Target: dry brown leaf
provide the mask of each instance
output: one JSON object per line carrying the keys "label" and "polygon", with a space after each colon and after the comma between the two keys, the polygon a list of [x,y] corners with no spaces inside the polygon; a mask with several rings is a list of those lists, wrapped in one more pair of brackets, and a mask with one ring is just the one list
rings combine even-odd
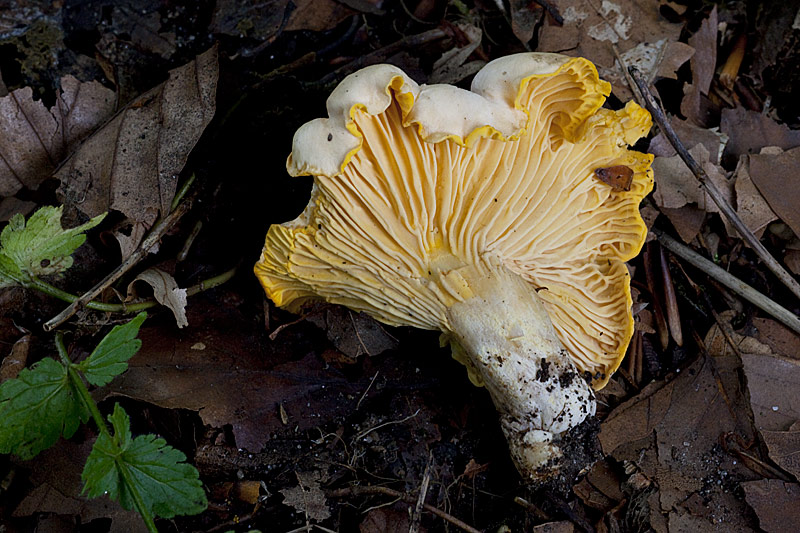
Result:
{"label": "dry brown leaf", "polygon": [[708,94],[715,72],[717,56],[717,44],[718,22],[717,9],[715,5],[708,17],[702,22],[698,31],[689,38],[689,45],[697,51],[691,58],[692,82],[684,88],[685,95],[681,103],[681,113],[690,121],[700,126],[709,127],[708,105],[705,98]]}
{"label": "dry brown leaf", "polygon": [[784,256],[784,261],[787,267],[795,274],[800,275],[800,251],[796,250],[788,250]]}
{"label": "dry brown leaf", "polygon": [[[749,173],[749,166],[746,155],[741,157],[734,174],[734,188],[736,196],[736,211],[744,224],[760,239],[766,229],[767,225],[778,218],[767,202],[753,183]],[[729,236],[738,237],[738,233],[725,217],[726,228]]]}
{"label": "dry brown leaf", "polygon": [[293,0],[296,7],[289,19],[286,26],[285,31],[306,30],[318,32],[330,30],[334,28],[341,22],[348,18],[353,16],[357,12],[342,3],[334,0]]}
{"label": "dry brown leaf", "polygon": [[451,49],[446,52],[434,63],[432,72],[428,82],[433,83],[456,84],[465,78],[474,74],[484,66],[486,62],[477,60],[466,63],[468,58],[481,43],[482,30],[472,25],[461,24],[457,26],[469,41],[465,46]]}
{"label": "dry brown leaf", "polygon": [[754,509],[758,517],[760,529],[768,533],[796,533],[800,519],[800,484],[794,483],[786,483],[782,481],[773,479],[760,480],[742,483],[747,503]]}
{"label": "dry brown leaf", "polygon": [[23,498],[14,510],[12,516],[17,517],[29,517],[39,513],[52,513],[60,515],[78,516],[85,523],[102,518],[111,518],[109,533],[143,533],[149,531],[136,511],[126,511],[117,503],[107,498],[87,499],[81,495],[82,486],[81,471],[94,442],[91,438],[81,443],[61,440],[58,445],[44,451],[25,464],[30,471],[30,484],[34,487],[26,494],[20,494]]}
{"label": "dry brown leaf", "polygon": [[296,472],[298,480],[298,486],[293,488],[279,490],[284,497],[283,504],[292,507],[299,512],[305,514],[308,520],[321,521],[326,519],[331,516],[326,497],[320,488],[320,484],[316,475],[312,473],[306,473]]}
{"label": "dry brown leaf", "polygon": [[786,431],[771,431],[763,430],[761,433],[767,446],[770,458],[783,469],[793,475],[796,479],[800,479],[800,422],[796,422]]}
{"label": "dry brown leaf", "polygon": [[747,380],[747,385],[750,392],[750,402],[755,420],[756,427],[760,430],[783,431],[793,424],[796,420],[800,420],[800,360],[784,358],[774,355],[763,355],[747,353],[743,353],[742,358],[744,370]]}
{"label": "dry brown leaf", "polygon": [[0,222],[7,222],[14,215],[19,213],[26,217],[37,205],[35,202],[20,200],[14,196],[2,198],[0,201]]}
{"label": "dry brown leaf", "polygon": [[9,354],[3,358],[0,368],[0,384],[10,379],[16,378],[21,370],[26,367],[31,339],[31,334],[26,334],[17,340],[13,345]]}
{"label": "dry brown leaf", "polygon": [[763,148],[769,146],[776,146],[786,150],[800,146],[800,131],[792,130],[785,125],[778,123],[768,116],[743,108],[735,108],[733,109],[722,109],[721,114],[720,131],[729,137],[725,150],[726,161],[730,157],[734,162],[738,160],[739,155],[757,153]]}
{"label": "dry brown leaf", "polygon": [[337,350],[352,360],[356,359],[362,355],[372,356],[397,347],[399,342],[387,332],[381,324],[367,314],[358,313],[341,306],[332,306],[323,304],[317,308],[318,312],[311,311],[307,317],[308,321],[325,331],[329,341],[335,346]]}
{"label": "dry brown leaf", "polygon": [[756,330],[755,337],[762,343],[768,345],[773,352],[788,358],[800,359],[800,336],[796,333],[782,324],[774,320],[766,318],[753,318],[752,323]]}
{"label": "dry brown leaf", "polygon": [[359,525],[359,533],[374,533],[378,532],[385,533],[408,533],[410,524],[409,521],[409,513],[395,508],[379,507],[370,510]]}
{"label": "dry brown leaf", "polygon": [[[723,146],[723,136],[715,131],[697,126],[686,121],[675,117],[670,117],[670,123],[678,137],[687,149],[693,149],[696,145],[701,144],[705,147],[709,154],[709,161],[715,164],[720,164],[721,160]],[[676,151],[665,137],[661,131],[651,140],[648,151],[656,156],[663,157],[670,157],[676,155]]]}
{"label": "dry brown leaf", "polygon": [[621,59],[625,67],[636,67],[641,73],[645,79],[651,82],[661,77],[677,79],[676,70],[694,55],[695,49],[684,43],[673,41],[669,41],[665,38],[654,42],[642,42],[625,52],[620,54],[620,58],[616,60],[614,68],[601,70],[602,77],[613,84],[615,96],[623,100],[627,100],[633,97],[626,79],[623,68],[618,60]]}
{"label": "dry brown leaf", "polygon": [[[284,338],[272,343],[264,335],[263,326],[233,309],[223,309],[210,302],[201,302],[186,309],[192,328],[181,329],[144,325],[140,332],[143,348],[129,361],[129,369],[107,386],[98,391],[99,398],[121,395],[141,400],[169,409],[178,408],[198,411],[203,423],[215,427],[230,425],[238,447],[252,452],[261,451],[272,433],[285,429],[279,415],[279,404],[283,404],[298,431],[303,431],[353,410],[359,397],[369,385],[370,377],[351,382],[312,352],[295,361],[290,354],[274,355],[277,350],[289,350],[296,346]],[[343,400],[349,394],[353,401]]]}
{"label": "dry brown leaf", "polygon": [[24,187],[35,189],[50,176],[57,166],[81,140],[112,114],[115,104],[115,93],[96,82],[80,82],[70,75],[61,79],[61,90],[57,93],[56,104],[48,110],[41,100],[34,101],[32,88],[27,87],[16,90],[0,99],[0,156],[0,196],[11,196]]}
{"label": "dry brown leaf", "polygon": [[[703,189],[699,182],[680,157],[676,155],[671,157],[655,157],[653,164],[653,170],[656,177],[656,189],[653,196],[658,206],[675,209],[688,204],[696,204],[698,208],[707,212],[718,213],[719,209],[710,197]],[[728,201],[732,203],[732,185],[723,173],[721,168],[709,161],[709,153],[703,144],[699,144],[688,151],[703,168],[712,182],[717,186]]]}
{"label": "dry brown leaf", "polygon": [[[677,530],[677,524],[689,525],[687,531],[713,531],[716,524],[725,523],[729,531],[736,531],[749,525],[743,503],[721,485],[752,478],[752,473],[719,448],[719,436],[732,432],[739,434],[745,441],[752,437],[752,430],[747,419],[747,406],[739,382],[737,363],[735,357],[700,357],[696,362],[681,371],[673,381],[667,383],[655,382],[645,387],[640,394],[617,407],[602,424],[599,439],[604,451],[618,461],[632,461],[659,487],[657,497],[651,502],[650,517],[668,515],[669,531]],[[697,492],[708,505],[698,508],[688,504]]]}
{"label": "dry brown leaf", "polygon": [[214,114],[218,73],[217,48],[213,47],[188,64],[171,70],[167,81],[134,100],[86,140],[59,169],[55,176],[62,181],[58,191],[65,204],[73,206],[91,218],[113,208],[134,221],[152,225],[158,215],[168,213],[177,185],[178,177],[190,152]]}
{"label": "dry brown leaf", "polygon": [[753,182],[774,212],[791,228],[795,235],[800,236],[800,175],[798,171],[800,167],[800,147],[778,154],[761,154],[749,156],[749,174]]}
{"label": "dry brown leaf", "polygon": [[136,298],[135,287],[136,282],[139,281],[146,283],[152,288],[154,297],[160,304],[169,308],[175,317],[178,328],[184,327],[188,325],[185,308],[187,304],[187,293],[186,289],[179,288],[177,283],[173,276],[163,271],[156,268],[150,268],[141,273],[128,285],[126,301],[131,301]]}
{"label": "dry brown leaf", "polygon": [[527,45],[532,38],[535,26],[539,22],[541,15],[541,8],[533,2],[526,0],[509,0],[509,8],[511,19],[512,32],[523,45]]}
{"label": "dry brown leaf", "polygon": [[[622,54],[642,43],[650,43],[662,40],[669,42],[677,41],[681,30],[681,25],[671,23],[662,17],[654,5],[633,0],[564,0],[557,3],[564,22],[563,26],[557,25],[547,17],[539,35],[537,51],[565,53],[569,55],[586,57],[595,63],[603,76],[608,77],[615,68],[615,59],[612,43]],[[611,81],[614,93],[618,95],[630,94],[627,84],[618,74],[616,79]]]}

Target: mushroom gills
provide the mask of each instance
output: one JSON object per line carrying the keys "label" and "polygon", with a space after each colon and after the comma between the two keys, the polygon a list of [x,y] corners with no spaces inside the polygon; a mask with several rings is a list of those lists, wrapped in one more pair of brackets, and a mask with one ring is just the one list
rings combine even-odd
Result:
{"label": "mushroom gills", "polygon": [[550,319],[533,286],[497,261],[489,259],[478,265],[464,266],[437,276],[442,283],[458,278],[461,292],[469,296],[452,304],[447,311],[447,337],[454,345],[454,351],[470,370],[472,380],[486,387],[500,416],[501,427],[507,439],[513,461],[522,475],[531,480],[547,478],[559,470],[557,465],[562,458],[561,436],[594,414],[596,406],[593,390],[577,369],[559,340]]}

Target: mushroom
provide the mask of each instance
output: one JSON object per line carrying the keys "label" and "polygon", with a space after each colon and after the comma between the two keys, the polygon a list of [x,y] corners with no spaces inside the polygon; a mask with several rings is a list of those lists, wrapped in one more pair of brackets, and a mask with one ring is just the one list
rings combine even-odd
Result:
{"label": "mushroom", "polygon": [[[362,311],[387,324],[440,330],[474,384],[486,387],[498,411],[513,461],[522,475],[531,481],[552,476],[562,466],[566,434],[595,414],[594,390],[603,387],[621,362],[633,332],[629,274],[624,263],[639,253],[647,232],[637,206],[653,187],[651,156],[627,148],[650,130],[650,115],[632,101],[616,112],[601,107],[611,90],[590,61],[556,54],[526,53],[493,60],[476,75],[470,91],[447,85],[418,85],[400,69],[389,65],[369,66],[345,78],[327,99],[328,118],[312,120],[297,130],[287,165],[289,174],[314,176],[310,203],[296,220],[270,227],[256,273],[268,296],[279,306],[296,313],[309,300],[322,300]],[[628,187],[614,187],[597,178],[596,170],[625,167],[631,179]]]}

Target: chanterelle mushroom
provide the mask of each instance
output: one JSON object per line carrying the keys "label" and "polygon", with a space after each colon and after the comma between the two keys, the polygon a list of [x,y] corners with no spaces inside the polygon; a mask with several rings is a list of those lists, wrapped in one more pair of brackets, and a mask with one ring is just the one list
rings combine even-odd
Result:
{"label": "chanterelle mushroom", "polygon": [[[455,357],[466,365],[473,383],[486,386],[501,417],[501,424],[517,468],[529,479],[548,475],[558,468],[561,435],[595,413],[593,386],[600,389],[620,364],[633,331],[629,277],[624,262],[638,254],[647,232],[637,206],[652,187],[651,157],[626,148],[649,131],[650,115],[632,102],[619,112],[600,108],[611,89],[588,60],[553,54],[527,53],[493,60],[476,75],[470,91],[446,85],[419,86],[398,68],[387,65],[370,66],[344,79],[327,100],[328,118],[310,121],[296,132],[287,165],[290,175],[314,175],[310,204],[296,220],[270,227],[263,252],[255,270],[269,297],[279,306],[297,312],[306,301],[321,299],[363,311],[388,324],[441,330],[452,344]],[[597,169],[626,166],[633,172],[630,190],[616,189],[594,177]]]}

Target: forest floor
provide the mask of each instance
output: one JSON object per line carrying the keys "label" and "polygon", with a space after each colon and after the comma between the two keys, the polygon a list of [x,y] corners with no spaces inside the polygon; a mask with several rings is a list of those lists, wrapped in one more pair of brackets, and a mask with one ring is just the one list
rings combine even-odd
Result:
{"label": "forest floor", "polygon": [[[636,330],[625,362],[598,396],[600,459],[556,492],[528,487],[514,468],[491,399],[439,345],[438,332],[390,327],[336,305],[316,305],[297,317],[268,302],[252,271],[270,224],[293,220],[308,202],[312,178],[290,178],[284,168],[297,127],[325,114],[325,100],[339,80],[374,62],[396,64],[418,82],[465,86],[486,62],[511,53],[541,51],[587,57],[613,88],[606,106],[616,110],[638,95],[623,67],[636,66],[662,102],[680,140],[769,253],[797,279],[800,259],[800,9],[793,2],[701,2],[685,0],[497,0],[200,0],[13,0],[0,3],[0,221],[63,204],[65,228],[109,211],[76,252],[70,269],[44,279],[66,292],[81,296],[122,263],[128,268],[94,298],[111,304],[158,297],[138,335],[143,343],[124,373],[91,393],[105,416],[119,403],[130,415],[133,435],[154,433],[185,454],[200,476],[209,504],[202,514],[155,520],[160,531],[492,532],[800,531],[800,337],[777,313],[764,311],[728,288],[719,277],[666,250],[653,233],[640,256],[630,262]],[[139,515],[104,497],[89,499],[82,494],[81,470],[99,434],[90,423],[29,460],[0,455],[0,531],[146,532]],[[690,248],[784,308],[796,322],[800,302],[723,216],[656,125],[636,149],[654,154],[655,190],[641,205],[644,221],[680,249]],[[67,303],[34,289],[0,284],[0,382],[56,353],[53,329],[63,333],[72,360],[84,358],[111,327],[128,321],[126,314],[82,309],[54,324]]]}

